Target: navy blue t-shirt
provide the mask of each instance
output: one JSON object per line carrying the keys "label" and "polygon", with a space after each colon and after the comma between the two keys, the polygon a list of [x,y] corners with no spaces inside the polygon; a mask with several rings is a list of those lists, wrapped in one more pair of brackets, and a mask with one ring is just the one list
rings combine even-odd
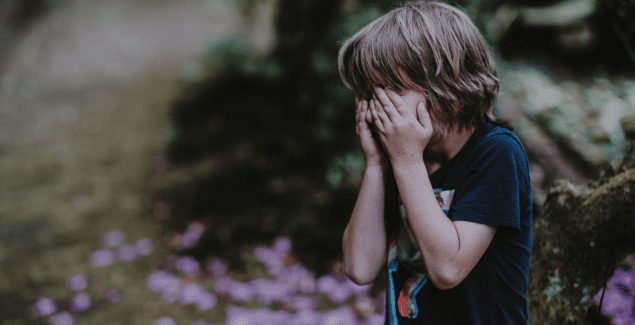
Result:
{"label": "navy blue t-shirt", "polygon": [[[521,143],[515,132],[489,121],[476,130],[457,154],[439,169],[429,176],[439,203],[451,221],[464,220],[498,227],[494,238],[482,257],[464,280],[456,287],[446,290],[437,289],[427,278],[424,269],[418,268],[411,255],[409,260],[403,256],[395,258],[397,249],[393,245],[388,260],[388,273],[386,324],[430,324],[434,325],[449,324],[455,325],[470,324],[494,325],[499,324],[528,324],[527,284],[532,246],[532,200],[528,161]],[[402,205],[402,219],[405,212]]]}

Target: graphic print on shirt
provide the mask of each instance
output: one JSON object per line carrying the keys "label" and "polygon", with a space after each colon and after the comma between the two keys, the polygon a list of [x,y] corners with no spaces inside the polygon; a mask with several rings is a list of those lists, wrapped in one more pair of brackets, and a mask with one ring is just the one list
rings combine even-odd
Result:
{"label": "graphic print on shirt", "polygon": [[[402,228],[398,237],[390,243],[389,248],[387,262],[387,304],[389,324],[398,324],[398,319],[397,312],[401,317],[408,318],[414,318],[418,317],[419,307],[417,304],[416,296],[428,281],[427,275],[422,272],[414,272],[406,281],[396,297],[394,277],[400,265],[400,261],[416,261],[422,265],[421,255],[413,235],[408,224],[406,216],[405,207],[400,203],[400,210],[402,221]],[[434,192],[436,199],[444,213],[447,215],[454,195],[454,190],[444,190],[440,188],[435,188]]]}

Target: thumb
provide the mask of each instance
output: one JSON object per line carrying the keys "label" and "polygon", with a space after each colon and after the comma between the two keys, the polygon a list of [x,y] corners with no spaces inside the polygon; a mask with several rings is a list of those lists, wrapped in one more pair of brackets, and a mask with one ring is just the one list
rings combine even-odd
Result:
{"label": "thumb", "polygon": [[417,118],[420,124],[425,128],[429,128],[432,126],[431,119],[429,113],[426,108],[424,103],[420,102],[417,106],[416,110],[417,114]]}

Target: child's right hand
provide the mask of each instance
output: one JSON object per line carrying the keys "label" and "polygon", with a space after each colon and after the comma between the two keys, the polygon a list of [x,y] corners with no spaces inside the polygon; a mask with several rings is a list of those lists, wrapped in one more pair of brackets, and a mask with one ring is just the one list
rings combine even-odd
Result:
{"label": "child's right hand", "polygon": [[369,121],[373,121],[369,107],[369,101],[360,98],[358,94],[355,98],[356,110],[356,132],[358,136],[367,167],[376,166],[382,167],[383,163],[382,152],[378,139],[373,135]]}

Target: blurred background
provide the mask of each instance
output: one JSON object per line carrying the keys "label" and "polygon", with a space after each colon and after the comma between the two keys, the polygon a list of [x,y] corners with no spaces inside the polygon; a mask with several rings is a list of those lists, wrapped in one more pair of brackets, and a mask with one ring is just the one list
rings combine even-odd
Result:
{"label": "blurred background", "polygon": [[[353,206],[364,164],[354,131],[353,93],[342,85],[336,70],[337,49],[348,36],[401,2],[373,0],[294,1],[290,0],[132,0],[0,0],[0,324],[383,324],[383,280],[371,286],[356,286],[342,275],[340,239]],[[627,0],[467,0],[457,2],[473,19],[490,43],[497,60],[502,88],[494,113],[509,122],[522,139],[530,161],[536,220],[552,186],[561,179],[579,185],[611,176],[628,155],[635,130],[635,22],[635,3]],[[612,271],[602,311],[587,317],[592,324],[634,324],[635,264],[630,254]],[[597,306],[599,291],[594,291],[583,306]],[[547,291],[532,304],[546,302],[557,292]]]}

